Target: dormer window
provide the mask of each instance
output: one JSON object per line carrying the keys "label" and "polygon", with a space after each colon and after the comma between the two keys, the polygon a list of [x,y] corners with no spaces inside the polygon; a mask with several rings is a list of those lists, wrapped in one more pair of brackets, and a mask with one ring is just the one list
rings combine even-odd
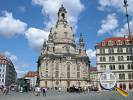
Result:
{"label": "dormer window", "polygon": [[117,45],[122,45],[122,41],[120,40],[118,40],[117,43]]}
{"label": "dormer window", "polygon": [[105,46],[105,42],[102,42],[102,46]]}
{"label": "dormer window", "polygon": [[129,45],[130,43],[129,39],[128,41],[127,39],[125,42],[126,45]]}
{"label": "dormer window", "polygon": [[112,41],[108,41],[108,45],[111,46],[113,45]]}
{"label": "dormer window", "polygon": [[64,20],[65,18],[65,14],[63,12],[61,15]]}

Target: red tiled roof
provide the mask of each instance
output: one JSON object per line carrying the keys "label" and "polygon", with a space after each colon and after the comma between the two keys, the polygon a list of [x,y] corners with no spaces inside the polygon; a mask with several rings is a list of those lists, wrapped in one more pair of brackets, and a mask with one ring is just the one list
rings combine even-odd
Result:
{"label": "red tiled roof", "polygon": [[27,74],[23,77],[34,77],[38,75],[37,72],[31,71],[27,72]]}
{"label": "red tiled roof", "polygon": [[[98,46],[105,46],[108,45],[108,42],[111,41],[113,45],[117,44],[117,41],[121,41],[122,42],[122,44],[125,44],[125,41],[129,40],[129,38],[128,37],[126,38],[126,37],[111,37],[111,38],[107,38],[103,40],[102,42],[99,43],[97,43]],[[104,43],[102,44],[102,43]],[[103,45],[104,44],[104,45]]]}
{"label": "red tiled roof", "polygon": [[128,38],[122,37],[110,37],[112,38],[107,38],[103,41],[107,42],[111,40],[111,41],[115,41],[119,40],[123,41],[128,40]]}

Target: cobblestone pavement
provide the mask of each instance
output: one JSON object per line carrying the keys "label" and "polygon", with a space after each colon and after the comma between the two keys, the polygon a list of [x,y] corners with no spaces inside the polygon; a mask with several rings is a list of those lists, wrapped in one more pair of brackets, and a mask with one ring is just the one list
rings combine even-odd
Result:
{"label": "cobblestone pavement", "polygon": [[52,91],[48,91],[47,94],[47,96],[45,97],[42,96],[42,94],[39,96],[35,96],[31,93],[30,92],[28,93],[8,93],[10,94],[3,96],[5,95],[0,96],[0,100],[133,100],[133,91],[131,92],[129,92],[129,96],[128,97],[124,97],[120,95],[120,94],[115,91],[110,91],[96,92],[82,93],[78,94],[80,93],[69,93],[71,94],[64,92]]}

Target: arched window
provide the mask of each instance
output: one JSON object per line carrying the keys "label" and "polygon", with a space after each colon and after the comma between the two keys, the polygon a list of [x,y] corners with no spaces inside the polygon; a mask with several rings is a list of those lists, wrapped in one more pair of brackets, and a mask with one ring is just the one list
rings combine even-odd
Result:
{"label": "arched window", "polygon": [[65,14],[63,12],[61,15],[63,19],[65,18]]}
{"label": "arched window", "polygon": [[127,57],[127,61],[131,60],[130,59],[128,55]]}
{"label": "arched window", "polygon": [[121,55],[121,61],[125,60],[124,59],[123,55],[122,57]]}
{"label": "arched window", "polygon": [[121,70],[121,65],[119,65],[119,70]]}
{"label": "arched window", "polygon": [[112,57],[112,61],[115,61],[115,59],[113,55]]}
{"label": "arched window", "polygon": [[108,51],[110,54],[113,53],[114,53],[114,48],[109,48]]}
{"label": "arched window", "polygon": [[100,61],[102,62],[102,57],[100,57]]}
{"label": "arched window", "polygon": [[127,66],[129,70],[131,67],[131,65],[129,64]]}
{"label": "arched window", "polygon": [[48,60],[47,62],[46,60],[45,65],[46,70],[48,70]]}
{"label": "arched window", "polygon": [[118,56],[118,61],[120,61],[120,56]]}
{"label": "arched window", "polygon": [[129,83],[129,90],[132,90],[133,88],[133,83]]}
{"label": "arched window", "polygon": [[118,46],[117,51],[118,53],[122,53],[123,52],[123,48],[119,47]]}
{"label": "arched window", "polygon": [[115,70],[115,65],[113,65],[113,70]]}
{"label": "arched window", "polygon": [[133,64],[131,64],[131,68],[133,71]]}
{"label": "arched window", "polygon": [[109,58],[109,61],[111,61],[111,55]]}
{"label": "arched window", "polygon": [[122,65],[122,69],[124,70],[124,65]]}
{"label": "arched window", "polygon": [[120,84],[119,87],[120,88],[122,89],[122,84]]}
{"label": "arched window", "polygon": [[70,78],[70,63],[67,63],[67,78]]}
{"label": "arched window", "polygon": [[113,69],[112,66],[112,65],[109,66],[110,68],[111,71]]}
{"label": "arched window", "polygon": [[80,71],[80,64],[78,62],[77,67],[77,71]]}
{"label": "arched window", "polygon": [[57,62],[55,66],[55,77],[58,78],[59,76],[59,63]]}
{"label": "arched window", "polygon": [[58,70],[59,70],[59,63],[56,63],[55,69]]}
{"label": "arched window", "polygon": [[130,48],[128,46],[126,49],[126,53],[130,53]]}
{"label": "arched window", "polygon": [[128,79],[132,79],[132,74],[130,73],[128,73]]}
{"label": "arched window", "polygon": [[77,66],[77,78],[80,78],[80,63],[78,63]]}
{"label": "arched window", "polygon": [[103,59],[104,63],[106,60],[106,58],[104,56]]}
{"label": "arched window", "polygon": [[126,90],[126,84],[123,84],[123,89]]}
{"label": "arched window", "polygon": [[125,79],[125,74],[123,73],[124,74],[119,74],[119,79]]}

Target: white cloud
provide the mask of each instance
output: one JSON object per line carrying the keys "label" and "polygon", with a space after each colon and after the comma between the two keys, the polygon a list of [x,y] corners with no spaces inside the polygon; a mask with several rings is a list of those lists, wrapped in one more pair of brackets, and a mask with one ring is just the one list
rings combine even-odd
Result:
{"label": "white cloud", "polygon": [[102,20],[101,28],[98,30],[98,35],[103,35],[105,33],[109,33],[118,27],[118,19],[117,21],[116,16],[113,12],[113,14],[109,14],[105,20]]}
{"label": "white cloud", "polygon": [[18,76],[19,77],[20,77],[25,73],[26,73],[29,66],[29,64],[24,63],[19,59],[18,58],[16,55],[11,53],[12,52],[6,51],[4,53],[6,57],[10,58],[10,59],[13,63]]}
{"label": "white cloud", "polygon": [[29,45],[30,45],[32,49],[36,50],[40,50],[42,47],[44,40],[46,41],[48,37],[49,32],[41,30],[42,29],[32,28],[32,27],[28,29],[25,33],[26,38],[28,39]]}
{"label": "white cloud", "polygon": [[[114,36],[121,37],[125,35],[129,35],[128,26],[127,24],[128,23],[124,24],[122,28],[115,30],[113,33]],[[130,21],[129,23],[130,27],[130,31],[133,32],[133,21]]]}
{"label": "white cloud", "polygon": [[8,51],[5,51],[4,53],[9,59],[10,57],[10,59],[14,64],[18,59],[18,57],[16,55],[12,54]]}
{"label": "white cloud", "polygon": [[92,49],[88,49],[87,51],[86,49],[87,55],[88,55],[90,59],[96,58],[96,51],[95,50],[93,51]]}
{"label": "white cloud", "polygon": [[[124,3],[122,2],[125,0],[99,0],[99,7],[97,7],[101,10],[110,10],[114,8],[118,11],[122,11],[120,12],[125,13],[125,8],[123,7]],[[127,0],[128,2],[127,1],[128,5],[128,9],[129,13],[133,16],[133,10],[132,3],[133,5],[133,0]]]}
{"label": "white cloud", "polygon": [[55,22],[57,19],[57,14],[58,10],[62,3],[67,10],[68,12],[68,21],[73,28],[73,26],[77,27],[77,22],[79,14],[83,11],[84,7],[84,5],[79,1],[81,0],[32,0],[33,4],[34,4],[38,5],[42,7],[42,12],[43,14],[48,16],[49,20],[50,21],[44,22],[46,26],[46,29],[48,29],[52,27],[55,23]]}
{"label": "white cloud", "polygon": [[[4,16],[1,16],[0,19],[0,34],[5,36],[7,37],[11,37],[17,34],[20,35],[24,35],[28,41],[30,45],[33,50],[35,49],[36,50],[40,50],[40,48],[41,48],[44,41],[45,40],[47,40],[48,36],[48,32],[46,31],[41,30],[41,29],[34,28],[30,27],[32,28],[27,28],[27,24],[23,22],[18,19],[15,19],[12,14],[13,13],[5,12],[4,11]],[[12,55],[8,52],[6,52],[6,55],[10,56],[10,59],[15,59],[17,58],[13,55]]]}
{"label": "white cloud", "polygon": [[10,12],[5,11],[3,16],[0,17],[0,34],[6,37],[10,37],[16,34],[23,34],[23,33],[26,29],[27,28],[27,24],[23,22],[18,19],[15,19],[12,15],[12,13],[8,13]]}

